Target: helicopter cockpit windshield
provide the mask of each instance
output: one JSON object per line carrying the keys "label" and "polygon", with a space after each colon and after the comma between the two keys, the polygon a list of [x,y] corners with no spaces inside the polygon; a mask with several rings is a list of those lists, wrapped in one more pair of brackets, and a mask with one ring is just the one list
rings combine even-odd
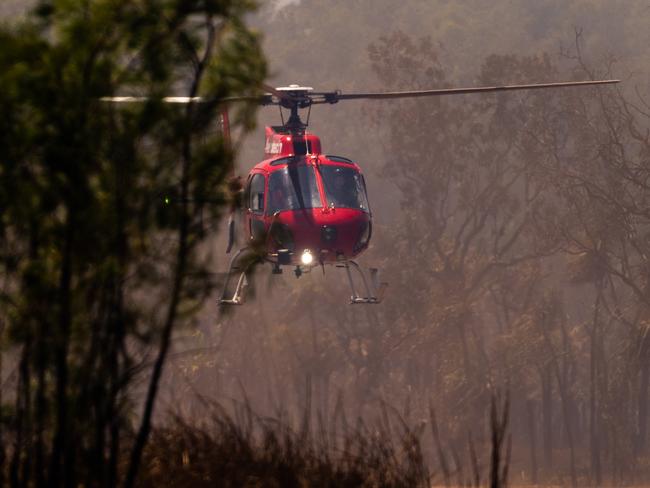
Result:
{"label": "helicopter cockpit windshield", "polygon": [[322,179],[325,190],[327,200],[329,205],[336,208],[349,208],[361,210],[365,212],[369,212],[369,207],[363,178],[360,173],[351,168],[339,166],[321,165],[320,170]]}
{"label": "helicopter cockpit windshield", "polygon": [[322,204],[316,180],[316,175],[312,166],[302,165],[291,165],[271,173],[269,181],[269,213],[273,214],[279,211],[301,209],[308,209],[322,207]]}

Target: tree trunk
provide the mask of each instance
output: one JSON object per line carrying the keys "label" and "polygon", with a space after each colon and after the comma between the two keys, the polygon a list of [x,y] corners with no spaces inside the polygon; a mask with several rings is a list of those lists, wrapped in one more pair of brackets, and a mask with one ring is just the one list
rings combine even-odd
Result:
{"label": "tree trunk", "polygon": [[536,424],[535,419],[535,405],[534,401],[529,399],[526,403],[528,426],[528,441],[530,448],[530,469],[531,473],[530,478],[531,483],[536,485],[538,482],[538,472],[537,449]]}
{"label": "tree trunk", "polygon": [[[69,206],[65,241],[63,250],[58,292],[60,309],[55,339],[55,350],[54,355],[56,376],[55,397],[56,413],[55,427],[50,464],[50,476],[49,483],[52,487],[61,485],[61,475],[66,476],[69,460],[66,455],[69,447],[69,439],[73,437],[70,431],[72,427],[68,421],[68,358],[69,340],[71,317],[71,291],[72,273],[73,247],[75,236],[75,209]],[[66,479],[66,484],[74,485],[71,479]]]}
{"label": "tree trunk", "polygon": [[637,456],[644,455],[646,448],[647,429],[648,409],[648,390],[650,379],[650,362],[644,357],[642,357],[641,371],[638,398],[637,436],[635,446],[635,452]]}
{"label": "tree trunk", "polygon": [[552,455],[553,449],[553,436],[552,413],[552,386],[550,366],[546,366],[544,370],[541,372],[542,392],[542,410],[543,432],[544,462],[546,471],[550,473],[553,463]]}
{"label": "tree trunk", "polygon": [[30,392],[30,385],[31,381],[29,363],[32,339],[30,333],[28,332],[20,359],[18,385],[16,399],[16,409],[14,423],[14,444],[12,457],[9,468],[9,479],[11,487],[27,486],[28,481],[26,478],[28,470],[25,470],[23,464],[23,458],[28,458],[28,444],[29,432],[26,426],[30,425],[29,405],[31,393]]}
{"label": "tree trunk", "polygon": [[598,409],[597,387],[598,383],[598,317],[600,292],[596,301],[590,340],[590,413],[589,420],[590,442],[591,464],[591,476],[596,485],[600,485],[602,477],[599,428],[598,421],[599,416]]}

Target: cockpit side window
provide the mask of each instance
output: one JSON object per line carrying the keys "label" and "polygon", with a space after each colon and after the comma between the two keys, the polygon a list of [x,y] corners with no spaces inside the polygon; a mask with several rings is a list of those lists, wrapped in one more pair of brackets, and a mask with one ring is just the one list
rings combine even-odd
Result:
{"label": "cockpit side window", "polygon": [[320,169],[327,200],[329,205],[336,208],[349,208],[358,209],[369,213],[369,206],[363,178],[361,174],[353,168],[341,166],[325,165],[321,165]]}
{"label": "cockpit side window", "polygon": [[322,206],[320,195],[313,167],[308,165],[289,165],[270,174],[269,183],[269,198],[268,213],[272,214],[276,212],[285,210],[318,208]]}
{"label": "cockpit side window", "polygon": [[248,206],[251,211],[255,213],[263,213],[264,209],[265,181],[264,175],[257,173],[252,176],[248,193]]}

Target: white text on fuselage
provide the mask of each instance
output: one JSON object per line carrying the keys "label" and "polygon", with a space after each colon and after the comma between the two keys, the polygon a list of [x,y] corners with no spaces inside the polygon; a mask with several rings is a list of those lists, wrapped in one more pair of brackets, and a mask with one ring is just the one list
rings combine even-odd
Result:
{"label": "white text on fuselage", "polygon": [[268,140],[266,145],[265,148],[265,153],[270,154],[277,154],[281,152],[282,148],[282,143],[280,142],[273,142],[272,140]]}

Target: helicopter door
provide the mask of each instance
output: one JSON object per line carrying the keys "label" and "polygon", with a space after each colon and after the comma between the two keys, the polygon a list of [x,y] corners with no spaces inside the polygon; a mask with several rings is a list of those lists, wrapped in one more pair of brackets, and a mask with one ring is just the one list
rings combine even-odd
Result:
{"label": "helicopter door", "polygon": [[248,196],[248,209],[247,214],[249,237],[252,240],[257,240],[263,238],[265,231],[264,216],[265,200],[265,178],[263,174],[255,172],[249,181]]}

